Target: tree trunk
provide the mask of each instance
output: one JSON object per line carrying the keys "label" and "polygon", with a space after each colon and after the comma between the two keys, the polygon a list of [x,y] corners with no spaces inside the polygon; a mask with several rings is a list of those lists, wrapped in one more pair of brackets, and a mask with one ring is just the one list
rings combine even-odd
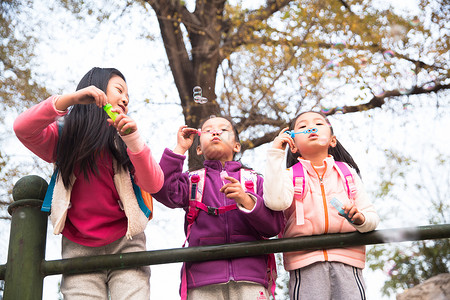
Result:
{"label": "tree trunk", "polygon": [[[162,37],[170,66],[179,95],[185,122],[189,127],[198,128],[203,120],[212,115],[220,115],[220,108],[216,100],[215,88],[217,71],[221,61],[219,53],[219,49],[222,25],[221,24],[224,1],[215,1],[211,3],[204,1],[198,1],[195,12],[191,13],[178,3],[174,1],[148,1],[157,15]],[[198,104],[193,99],[193,86],[201,86],[203,95],[209,101],[204,104]],[[191,49],[191,54],[188,53],[180,26],[180,24],[185,24],[189,37]],[[195,150],[192,146],[189,152],[189,165],[193,164],[194,160],[198,162]]]}

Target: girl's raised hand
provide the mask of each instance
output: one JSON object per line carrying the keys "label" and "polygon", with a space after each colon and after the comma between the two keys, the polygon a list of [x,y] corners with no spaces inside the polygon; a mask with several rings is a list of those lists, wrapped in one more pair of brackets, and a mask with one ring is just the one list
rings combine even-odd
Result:
{"label": "girl's raised hand", "polygon": [[220,190],[220,192],[224,193],[227,198],[232,199],[238,204],[243,207],[249,210],[253,209],[255,205],[255,203],[248,194],[244,191],[240,182],[236,179],[232,177],[228,176],[227,175],[224,179],[229,181],[229,183],[225,184]]}
{"label": "girl's raised hand", "polygon": [[107,104],[107,99],[106,95],[103,91],[98,88],[94,86],[90,86],[79,90],[73,93],[65,94],[59,97],[55,103],[55,107],[59,110],[64,111],[69,107],[76,104],[89,104],[94,103],[100,108]]}
{"label": "girl's raised hand", "polygon": [[122,112],[122,110],[117,108],[112,108],[111,111],[113,112],[117,112],[118,114],[115,119],[115,121],[109,118],[108,117],[107,122],[116,128],[118,132],[121,136],[127,135],[137,131],[137,125],[135,121],[130,117]]}
{"label": "girl's raised hand", "polygon": [[273,143],[272,148],[277,149],[285,150],[286,148],[287,143],[292,150],[295,146],[294,147],[294,142],[290,135],[285,132],[290,128],[287,127],[283,129],[282,129],[278,136],[275,138]]}
{"label": "girl's raised hand", "polygon": [[187,127],[187,125],[182,125],[179,129],[177,133],[177,145],[174,150],[173,152],[179,154],[184,155],[186,152],[191,146],[195,137],[195,134],[197,134],[197,129]]}

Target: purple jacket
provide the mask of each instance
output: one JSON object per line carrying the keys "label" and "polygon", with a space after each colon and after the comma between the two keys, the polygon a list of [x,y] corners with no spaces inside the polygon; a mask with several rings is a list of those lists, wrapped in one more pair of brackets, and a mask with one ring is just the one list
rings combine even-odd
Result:
{"label": "purple jacket", "polygon": [[[192,227],[189,240],[189,246],[200,246],[262,240],[276,235],[281,231],[284,218],[283,212],[276,212],[269,209],[264,205],[263,196],[263,178],[258,175],[257,188],[257,194],[252,194],[257,200],[255,207],[252,211],[245,211],[238,209],[226,212],[217,216],[209,215],[205,212],[201,211]],[[188,289],[212,284],[225,283],[231,280],[238,281],[249,281],[258,283],[268,287],[267,267],[268,255],[247,257],[222,260],[199,262],[187,262],[186,266]],[[188,208],[189,181],[187,172],[182,172],[185,156],[176,154],[166,148],[160,162],[165,178],[163,188],[157,193],[153,195],[155,199],[170,208]],[[226,162],[223,169],[220,161],[205,161],[206,174],[203,198],[203,203],[209,206],[218,207],[234,204],[233,200],[227,198],[219,190],[223,185],[220,176],[220,170],[225,169],[229,176],[239,179],[241,163],[234,161]],[[187,225],[185,220],[185,232]]]}

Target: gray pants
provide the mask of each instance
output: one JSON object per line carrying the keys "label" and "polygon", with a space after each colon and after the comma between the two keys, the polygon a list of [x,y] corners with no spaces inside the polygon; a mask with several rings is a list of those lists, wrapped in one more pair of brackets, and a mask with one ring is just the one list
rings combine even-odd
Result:
{"label": "gray pants", "polygon": [[325,300],[329,299],[336,300],[366,300],[364,281],[362,275],[362,270],[358,268],[338,262],[327,262],[319,262],[296,270],[290,271],[289,294],[291,300]]}
{"label": "gray pants", "polygon": [[189,300],[246,300],[250,299],[259,300],[269,300],[269,294],[267,289],[263,286],[259,284],[253,282],[241,281],[230,281],[225,284],[214,284],[192,289],[188,289],[188,293],[187,298]]}
{"label": "gray pants", "polygon": [[[135,299],[144,300],[150,298],[150,269],[149,266],[120,270],[106,270],[98,272],[84,274],[62,275],[61,291],[65,300],[107,300],[109,295],[111,300],[124,300]],[[124,237],[108,245],[99,247],[89,247],[77,244],[64,237],[62,239],[62,259],[77,257],[121,253],[142,251],[146,251],[146,243],[145,234],[141,233],[128,240]]]}

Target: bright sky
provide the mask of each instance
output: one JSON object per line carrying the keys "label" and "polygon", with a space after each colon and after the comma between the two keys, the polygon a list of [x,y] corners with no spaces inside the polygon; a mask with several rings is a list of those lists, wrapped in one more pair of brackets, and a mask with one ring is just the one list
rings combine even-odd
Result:
{"label": "bright sky", "polygon": [[[149,144],[158,161],[165,147],[174,148],[176,141],[175,133],[178,127],[184,123],[178,104],[178,96],[173,85],[173,80],[165,63],[166,58],[162,44],[141,39],[138,34],[148,31],[158,37],[158,26],[150,28],[149,19],[145,20],[147,28],[140,28],[142,15],[136,13],[136,20],[131,25],[121,22],[112,30],[106,30],[90,39],[80,23],[71,22],[69,27],[61,22],[71,20],[71,16],[61,15],[56,11],[48,18],[44,18],[46,23],[42,32],[49,29],[52,39],[38,46],[38,61],[42,64],[39,71],[43,79],[56,92],[72,92],[80,78],[93,66],[109,67],[114,66],[125,74],[129,86],[130,98],[130,115],[137,121],[139,129]],[[449,136],[445,129],[450,127],[450,118],[437,118],[436,109],[414,98],[415,104],[403,112],[409,121],[405,122],[388,109],[382,111],[378,110],[367,113],[332,117],[332,122],[339,139],[352,154],[360,166],[365,183],[377,182],[379,175],[374,171],[373,162],[385,160],[385,155],[377,149],[396,148],[426,162],[430,160],[429,154],[438,148],[449,156],[448,145],[443,144],[443,137]],[[154,218],[146,229],[148,250],[179,248],[184,241],[183,222],[185,213],[180,209],[172,210],[156,203]],[[179,299],[178,293],[180,264],[152,266],[151,289],[153,299]],[[380,228],[424,225],[427,221],[420,218],[416,204],[417,199],[411,198],[411,203],[398,207],[398,218],[393,218],[389,215],[392,208],[375,198],[374,202],[383,220]],[[379,292],[384,276],[382,271],[374,273],[365,269],[365,275],[369,300],[388,299],[381,297]],[[244,153],[243,162],[264,173],[265,151],[269,145]],[[53,236],[51,224],[49,223],[47,259],[60,259],[60,237]],[[52,276],[45,279],[44,299],[50,300],[57,299],[57,286],[60,276]],[[36,0],[34,10],[38,16],[51,14]],[[32,155],[18,143],[10,153],[20,151],[30,156]],[[6,261],[7,245],[1,243],[1,258]],[[170,102],[174,104],[142,104],[142,99],[149,99],[151,103]],[[410,5],[409,1],[401,1],[406,8]],[[369,185],[366,189],[370,192],[376,190]],[[429,102],[436,105],[434,100]]]}

